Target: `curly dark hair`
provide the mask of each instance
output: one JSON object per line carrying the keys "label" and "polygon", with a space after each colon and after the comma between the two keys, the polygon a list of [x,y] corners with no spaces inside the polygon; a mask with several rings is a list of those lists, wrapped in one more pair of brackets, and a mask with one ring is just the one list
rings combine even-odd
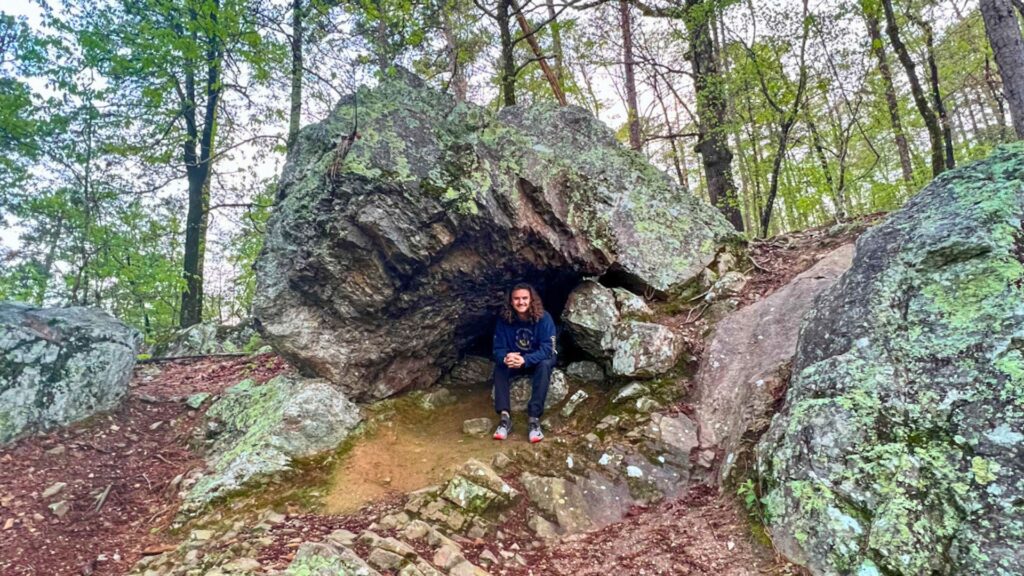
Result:
{"label": "curly dark hair", "polygon": [[544,313],[543,302],[537,290],[531,285],[527,283],[516,283],[506,294],[504,305],[501,311],[501,316],[504,321],[510,324],[517,320],[518,315],[511,305],[511,298],[513,293],[518,290],[528,290],[530,294],[531,300],[530,306],[527,312],[529,320],[535,323],[540,321]]}

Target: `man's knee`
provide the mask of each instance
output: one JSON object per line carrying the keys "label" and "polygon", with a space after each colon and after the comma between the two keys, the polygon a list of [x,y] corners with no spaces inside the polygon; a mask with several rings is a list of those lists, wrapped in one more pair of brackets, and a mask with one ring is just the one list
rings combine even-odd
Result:
{"label": "man's knee", "polygon": [[547,359],[543,359],[538,362],[537,367],[544,370],[551,371],[555,367],[556,363],[556,358],[548,358]]}

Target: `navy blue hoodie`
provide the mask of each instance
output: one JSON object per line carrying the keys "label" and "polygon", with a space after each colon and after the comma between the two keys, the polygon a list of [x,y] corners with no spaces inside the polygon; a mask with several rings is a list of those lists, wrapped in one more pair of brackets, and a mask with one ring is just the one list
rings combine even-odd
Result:
{"label": "navy blue hoodie", "polygon": [[546,310],[539,322],[523,321],[517,318],[511,325],[499,317],[496,324],[493,340],[493,358],[495,362],[501,363],[509,352],[519,352],[525,360],[524,368],[533,366],[546,359],[553,359],[556,355],[556,333],[554,321]]}

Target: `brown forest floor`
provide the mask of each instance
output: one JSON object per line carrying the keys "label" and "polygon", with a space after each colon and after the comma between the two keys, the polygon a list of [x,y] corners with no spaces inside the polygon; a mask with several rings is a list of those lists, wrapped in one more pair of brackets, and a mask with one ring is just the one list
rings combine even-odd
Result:
{"label": "brown forest floor", "polygon": [[[218,393],[248,376],[263,382],[286,368],[285,362],[272,354],[247,358],[182,360],[155,365],[139,365],[130,386],[128,397],[118,409],[52,433],[23,439],[0,449],[0,575],[110,575],[126,573],[144,552],[154,552],[172,544],[165,529],[176,513],[179,502],[171,481],[204,463],[187,445],[200,419],[197,412],[187,408],[181,400],[196,392]],[[57,481],[68,484],[59,494],[45,500],[40,495]],[[65,500],[70,508],[61,519],[47,506]]]}
{"label": "brown forest floor", "polygon": [[[137,366],[127,399],[118,409],[55,432],[23,439],[0,449],[0,575],[114,575],[126,573],[143,554],[161,552],[174,546],[176,538],[167,531],[178,505],[174,479],[203,464],[189,445],[202,411],[189,410],[181,400],[196,392],[218,393],[248,376],[262,382],[287,369],[285,362],[273,354],[244,358],[197,358]],[[793,574],[795,569],[752,541],[750,526],[734,498],[711,491],[694,490],[687,498],[637,511],[621,523],[547,547],[532,548],[524,526],[521,544],[517,543],[514,515],[508,543],[522,547],[530,568],[497,568],[494,573],[515,575],[662,574],[738,575],[745,574]],[[762,298],[812,265],[827,252],[855,238],[877,215],[840,228],[818,228],[751,244],[754,265],[740,298],[741,306]],[[294,552],[296,533],[308,539],[339,527],[362,528],[391,503],[380,503],[347,518],[295,513],[275,529],[276,545],[264,550],[265,567],[282,567]],[[698,357],[708,321],[689,310],[666,320],[685,333]],[[60,493],[44,500],[42,492],[58,481],[68,484]],[[70,508],[63,517],[57,517],[48,505],[65,500]],[[478,554],[493,543],[477,542],[468,546]]]}

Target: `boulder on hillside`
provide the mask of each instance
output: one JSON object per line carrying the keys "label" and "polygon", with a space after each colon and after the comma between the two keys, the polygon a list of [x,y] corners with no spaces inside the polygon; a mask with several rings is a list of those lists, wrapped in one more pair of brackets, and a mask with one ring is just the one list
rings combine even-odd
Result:
{"label": "boulder on hillside", "polygon": [[126,393],[142,337],[140,333],[101,310],[81,307],[65,308],[38,308],[18,303],[0,302],[0,444],[30,433],[68,424],[102,411],[114,408]]}
{"label": "boulder on hillside", "polygon": [[227,389],[222,397],[212,404],[206,414],[208,420],[206,435],[211,440],[205,473],[188,492],[183,509],[186,513],[196,512],[209,502],[238,490],[260,477],[289,469],[294,459],[310,457],[337,447],[361,421],[360,409],[348,399],[339,388],[322,379],[308,379],[285,373],[263,384],[245,380]]}
{"label": "boulder on hillside", "polygon": [[1024,142],[997,149],[988,159],[945,172],[886,221],[860,236],[851,270],[818,298],[802,329],[784,410],[776,416],[757,450],[767,516],[776,548],[817,574],[1024,574],[1024,348],[1024,232]]}
{"label": "boulder on hillside", "polygon": [[[556,313],[567,293],[583,276],[612,273],[623,283],[665,294],[682,289],[714,260],[721,246],[737,237],[722,216],[616,141],[611,131],[582,109],[541,104],[507,108],[497,115],[469,103],[457,103],[406,72],[375,87],[344,99],[326,121],[304,128],[282,174],[277,207],[269,223],[263,251],[257,263],[258,288],[253,310],[263,334],[276,350],[304,370],[340,384],[354,399],[368,400],[433,383],[466,350],[490,336],[494,316],[508,286],[521,279],[535,283]],[[358,115],[359,138],[347,141]]]}
{"label": "boulder on hillside", "polygon": [[159,343],[153,347],[152,356],[157,357],[173,357],[249,353],[255,353],[264,345],[251,320],[235,325],[221,325],[209,322],[200,323],[175,332],[167,341]]}
{"label": "boulder on hillside", "polygon": [[763,433],[768,427],[774,405],[783,391],[786,383],[785,369],[793,359],[802,319],[811,307],[816,296],[835,282],[850,266],[854,251],[851,243],[829,252],[816,264],[767,297],[728,316],[718,323],[703,356],[696,378],[695,416],[700,428],[701,448],[722,454],[717,476],[719,483],[727,479],[745,435]]}

